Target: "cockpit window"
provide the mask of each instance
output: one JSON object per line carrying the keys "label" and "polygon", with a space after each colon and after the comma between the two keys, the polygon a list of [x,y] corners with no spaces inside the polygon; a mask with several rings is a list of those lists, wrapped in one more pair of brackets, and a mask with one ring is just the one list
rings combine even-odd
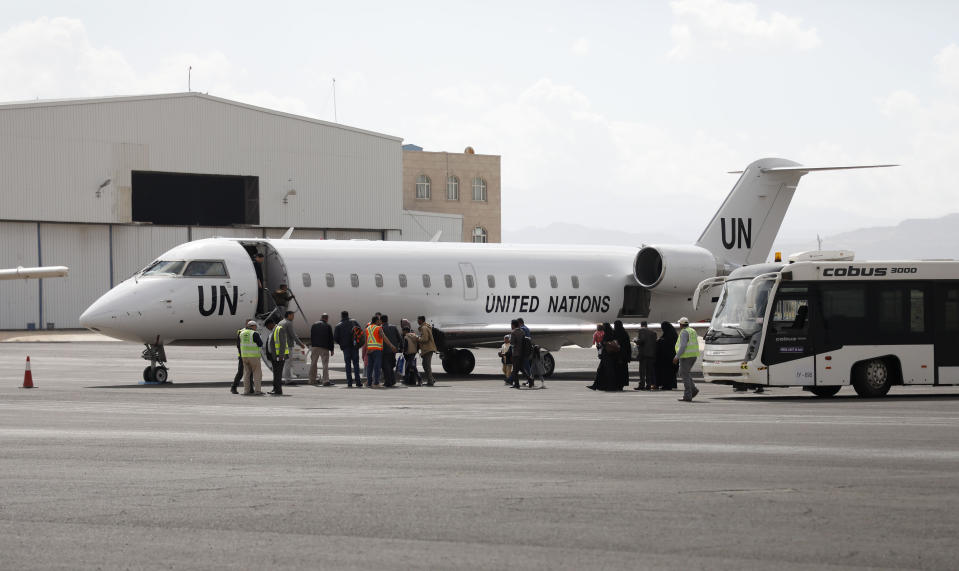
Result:
{"label": "cockpit window", "polygon": [[160,260],[153,263],[142,271],[142,275],[179,275],[182,273],[185,263],[184,261],[164,261]]}
{"label": "cockpit window", "polygon": [[192,261],[187,266],[183,276],[200,277],[228,277],[225,265],[222,261]]}

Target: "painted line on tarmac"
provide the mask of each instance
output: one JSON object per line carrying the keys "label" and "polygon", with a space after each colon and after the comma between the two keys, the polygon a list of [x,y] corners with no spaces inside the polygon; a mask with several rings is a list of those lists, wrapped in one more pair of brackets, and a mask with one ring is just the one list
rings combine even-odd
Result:
{"label": "painted line on tarmac", "polygon": [[[868,448],[790,445],[669,442],[601,442],[582,440],[442,437],[436,436],[285,434],[281,437],[284,444],[333,444],[394,447],[399,446],[445,448],[482,448],[528,450],[566,450],[612,452],[648,452],[652,453],[823,457],[868,460],[959,462],[959,450],[931,450],[895,448]],[[0,428],[0,441],[47,440],[81,441],[89,443],[99,440],[140,442],[199,441],[214,442],[252,440],[277,444],[277,434],[244,434],[241,439],[236,434],[192,431],[140,431],[120,430]]]}

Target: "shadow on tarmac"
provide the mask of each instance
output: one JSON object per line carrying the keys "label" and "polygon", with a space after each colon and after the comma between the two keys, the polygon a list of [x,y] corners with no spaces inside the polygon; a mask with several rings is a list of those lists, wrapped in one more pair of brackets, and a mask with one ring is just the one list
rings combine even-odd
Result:
{"label": "shadow on tarmac", "polygon": [[727,396],[712,396],[710,400],[745,401],[780,402],[789,401],[817,401],[827,405],[831,402],[836,403],[846,403],[850,401],[876,402],[895,401],[912,401],[919,402],[928,401],[959,400],[959,394],[894,394],[876,398],[863,398],[854,393],[822,398],[809,393],[800,395],[773,395],[769,394],[753,395],[740,394]]}

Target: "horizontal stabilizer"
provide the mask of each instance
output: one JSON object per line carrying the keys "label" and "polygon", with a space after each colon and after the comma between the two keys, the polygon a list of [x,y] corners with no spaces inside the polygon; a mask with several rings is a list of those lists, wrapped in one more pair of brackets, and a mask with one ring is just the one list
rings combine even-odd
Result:
{"label": "horizontal stabilizer", "polygon": [[[784,166],[778,167],[760,168],[760,172],[808,172],[817,171],[844,170],[874,168],[896,167],[901,165],[895,164],[881,164],[877,165],[865,165],[843,166],[813,167],[799,165],[795,166]],[[740,174],[745,171],[740,170],[738,171],[728,171],[728,174]]]}

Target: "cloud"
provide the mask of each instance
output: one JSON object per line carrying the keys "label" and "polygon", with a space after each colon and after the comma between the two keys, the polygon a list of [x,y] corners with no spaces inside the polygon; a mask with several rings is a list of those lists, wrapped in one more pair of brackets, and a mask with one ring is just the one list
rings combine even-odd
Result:
{"label": "cloud", "polygon": [[935,56],[934,60],[937,70],[937,78],[940,83],[952,89],[959,89],[959,46],[953,43],[945,47]]}
{"label": "cloud", "polygon": [[571,46],[570,50],[574,55],[583,56],[589,54],[591,48],[589,39],[585,37],[581,37],[576,40]]}
{"label": "cloud", "polygon": [[146,72],[136,71],[123,53],[116,49],[95,45],[81,20],[60,17],[52,18],[43,17],[18,24],[0,33],[0,101],[132,95],[187,91],[188,68],[192,66],[192,90],[292,113],[308,114],[311,108],[300,98],[278,96],[265,90],[247,88],[249,73],[221,52],[197,53],[176,53],[162,59]]}
{"label": "cloud", "polygon": [[671,29],[673,47],[668,54],[672,59],[685,59],[706,51],[769,48],[800,50],[809,50],[819,46],[821,41],[815,28],[803,28],[801,19],[775,12],[765,19],[760,17],[756,4],[731,2],[720,0],[676,0],[670,3],[676,22]]}

